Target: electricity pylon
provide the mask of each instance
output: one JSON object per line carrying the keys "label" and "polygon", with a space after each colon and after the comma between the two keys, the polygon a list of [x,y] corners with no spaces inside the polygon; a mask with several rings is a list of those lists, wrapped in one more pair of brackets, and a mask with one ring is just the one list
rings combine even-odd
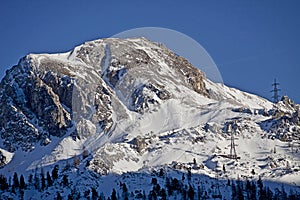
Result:
{"label": "electricity pylon", "polygon": [[281,85],[275,81],[277,80],[275,79],[274,78],[274,83],[272,84],[273,88],[274,89],[270,92],[273,92],[273,96],[272,99],[273,97],[273,102],[276,103],[280,102],[279,101],[279,97],[280,97],[278,93],[280,91],[281,91],[277,86]]}

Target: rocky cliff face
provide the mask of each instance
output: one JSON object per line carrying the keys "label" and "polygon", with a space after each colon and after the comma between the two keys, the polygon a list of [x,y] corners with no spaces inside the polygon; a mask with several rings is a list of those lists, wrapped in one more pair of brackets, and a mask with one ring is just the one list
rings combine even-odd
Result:
{"label": "rocky cliff face", "polygon": [[40,70],[38,71],[34,71],[33,65],[28,58],[23,58],[18,65],[7,71],[6,75],[1,83],[1,91],[0,95],[1,99],[1,111],[0,115],[1,119],[0,123],[1,127],[1,136],[4,141],[5,146],[11,151],[13,151],[20,146],[24,150],[29,150],[35,147],[35,143],[39,142],[42,144],[46,144],[50,136],[63,136],[72,125],[70,113],[68,111],[67,103],[72,95],[72,86],[70,78],[61,74],[54,74],[53,72]]}
{"label": "rocky cliff face", "polygon": [[179,74],[184,76],[189,85],[197,92],[205,96],[209,96],[206,88],[204,80],[206,79],[205,74],[196,68],[184,58],[165,48],[164,51],[165,49],[164,55],[159,52],[157,53],[165,59],[166,64],[176,70]]}
{"label": "rocky cliff face", "polygon": [[84,137],[104,131],[108,132],[114,126],[113,111],[123,104],[130,110],[140,113],[147,112],[167,99],[176,98],[173,88],[177,88],[177,93],[184,93],[185,88],[178,88],[179,83],[185,87],[205,96],[208,96],[204,81],[205,75],[193,66],[185,59],[175,54],[164,46],[151,42],[145,38],[128,40],[114,39],[108,39],[92,41],[77,47],[70,53],[50,55],[46,54],[35,55],[31,54],[21,59],[18,65],[8,70],[0,85],[1,110],[0,117],[0,124],[1,136],[7,149],[12,152],[19,148],[27,151],[33,149],[37,144],[46,145],[50,142],[52,137],[62,137],[69,134],[79,138]]}
{"label": "rocky cliff face", "polygon": [[272,118],[265,121],[261,123],[261,125],[264,129],[270,133],[272,133],[269,137],[276,138],[277,138],[283,141],[291,141],[296,140],[300,138],[300,110],[299,105],[296,104],[290,99],[286,96],[283,96],[281,100],[281,101],[274,105],[274,108],[269,112],[272,114]]}
{"label": "rocky cliff face", "polygon": [[[177,96],[171,92],[173,90],[172,86],[176,88],[176,84],[182,84],[200,94],[208,96],[204,81],[206,76],[201,71],[194,67],[185,59],[177,55],[168,49],[163,45],[151,42],[144,38],[139,39],[134,39],[126,41],[114,39],[107,39],[101,43],[105,43],[104,53],[106,53],[101,62],[103,78],[114,90],[118,91],[117,95],[130,110],[133,110],[139,112],[144,112],[144,109],[149,109],[150,105],[157,104],[159,100],[165,100],[175,96]],[[145,103],[141,106],[141,101]]]}

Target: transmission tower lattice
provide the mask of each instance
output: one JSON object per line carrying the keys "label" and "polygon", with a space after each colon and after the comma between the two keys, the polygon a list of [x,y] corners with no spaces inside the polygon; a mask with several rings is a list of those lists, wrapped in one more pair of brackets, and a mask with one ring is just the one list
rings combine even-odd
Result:
{"label": "transmission tower lattice", "polygon": [[231,124],[229,124],[228,131],[231,135],[230,141],[231,139],[230,149],[230,153],[228,157],[232,159],[236,159],[236,161],[239,157],[237,155],[235,145],[236,147],[234,140],[235,140],[234,136],[234,132]]}
{"label": "transmission tower lattice", "polygon": [[233,159],[237,159],[237,156],[235,147],[234,136],[233,132],[231,132],[231,142],[230,153],[230,157]]}
{"label": "transmission tower lattice", "polygon": [[276,103],[280,102],[279,101],[279,97],[280,97],[278,93],[278,92],[282,90],[278,89],[278,87],[280,84],[276,82],[276,79],[274,79],[274,83],[272,84],[273,88],[274,89],[270,92],[273,92],[273,95],[272,99],[273,97],[273,102]]}

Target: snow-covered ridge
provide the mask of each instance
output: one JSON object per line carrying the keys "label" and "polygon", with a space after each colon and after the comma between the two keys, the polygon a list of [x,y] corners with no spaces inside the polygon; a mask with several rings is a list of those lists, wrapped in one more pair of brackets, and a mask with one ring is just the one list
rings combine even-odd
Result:
{"label": "snow-covered ridge", "polygon": [[[185,59],[178,56],[161,44],[151,42],[145,38],[132,38],[128,39],[108,38],[88,42],[76,47],[72,51],[59,54],[31,54],[22,59],[18,65],[9,70],[0,85],[1,106],[0,111],[1,148],[6,150],[0,150],[6,159],[1,164],[0,174],[10,176],[16,171],[20,174],[28,175],[37,170],[51,171],[56,164],[62,167],[72,165],[70,176],[76,176],[77,170],[88,177],[102,175],[109,177],[113,174],[136,173],[147,172],[161,168],[172,168],[172,173],[179,173],[192,167],[192,174],[201,174],[206,177],[215,177],[218,170],[220,179],[236,179],[237,175],[254,181],[261,177],[265,180],[278,181],[299,186],[299,140],[300,126],[299,107],[287,98],[277,104],[272,103],[265,99],[221,84],[216,84],[205,78],[205,74],[195,68]],[[226,157],[230,150],[230,129],[235,135],[239,160],[233,160]]]}

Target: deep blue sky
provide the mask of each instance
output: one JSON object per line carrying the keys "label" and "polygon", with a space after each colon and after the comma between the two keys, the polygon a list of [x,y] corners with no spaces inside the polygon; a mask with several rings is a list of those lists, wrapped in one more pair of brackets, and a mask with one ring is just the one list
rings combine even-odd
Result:
{"label": "deep blue sky", "polygon": [[129,29],[148,26],[169,28],[184,33],[199,42],[213,58],[221,73],[225,84],[269,98],[272,96],[270,92],[274,77],[281,83],[280,87],[282,90],[281,95],[286,94],[300,104],[300,89],[299,85],[300,79],[300,1],[278,1],[274,0],[240,1],[184,1],[170,0],[160,1],[152,0],[148,1],[138,0],[121,1],[79,0],[62,1],[20,0],[11,1],[7,0],[0,0],[0,77],[4,76],[5,70],[18,62],[19,58],[29,53],[54,52],[61,52],[69,50],[85,41],[105,37],[109,37],[115,34]]}

